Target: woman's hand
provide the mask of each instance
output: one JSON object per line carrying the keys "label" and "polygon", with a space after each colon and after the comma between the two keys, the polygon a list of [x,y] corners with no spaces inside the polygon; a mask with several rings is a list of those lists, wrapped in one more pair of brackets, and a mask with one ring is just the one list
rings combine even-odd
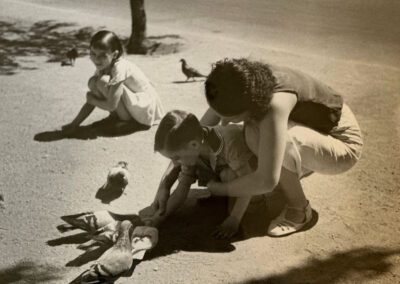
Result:
{"label": "woman's hand", "polygon": [[228,192],[227,187],[225,183],[218,182],[211,180],[213,181],[208,182],[207,187],[209,191],[210,191],[212,195],[221,196],[227,196],[228,194]]}

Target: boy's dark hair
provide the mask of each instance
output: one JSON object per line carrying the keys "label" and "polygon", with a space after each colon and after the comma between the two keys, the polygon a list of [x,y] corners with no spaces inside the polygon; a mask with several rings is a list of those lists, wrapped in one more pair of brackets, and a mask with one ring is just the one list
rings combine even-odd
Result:
{"label": "boy's dark hair", "polygon": [[196,116],[190,113],[184,111],[178,110],[174,110],[167,113],[162,119],[155,134],[155,138],[154,151],[159,151],[163,149],[173,151],[177,150],[185,144],[193,140],[201,140],[203,136],[203,129],[199,121]]}
{"label": "boy's dark hair", "polygon": [[91,39],[90,43],[90,47],[103,50],[111,50],[113,53],[116,49],[118,51],[118,55],[117,58],[121,57],[124,51],[123,46],[120,40],[117,35],[113,32],[106,30],[101,30],[94,34]]}
{"label": "boy's dark hair", "polygon": [[251,117],[257,120],[262,118],[268,110],[273,90],[276,84],[276,80],[267,64],[242,58],[240,59],[227,59],[221,60],[215,63],[211,72],[208,76],[205,83],[205,93],[209,106],[224,116],[231,116],[238,115],[246,111],[250,111]]}

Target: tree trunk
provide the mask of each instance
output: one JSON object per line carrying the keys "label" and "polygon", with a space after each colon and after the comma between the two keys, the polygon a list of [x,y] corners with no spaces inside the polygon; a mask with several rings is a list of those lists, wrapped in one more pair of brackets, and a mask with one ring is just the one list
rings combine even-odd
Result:
{"label": "tree trunk", "polygon": [[144,4],[144,0],[130,0],[131,16],[131,22],[132,26],[131,31],[131,36],[127,48],[127,52],[131,54],[146,54],[147,49],[145,45],[146,33],[146,16]]}

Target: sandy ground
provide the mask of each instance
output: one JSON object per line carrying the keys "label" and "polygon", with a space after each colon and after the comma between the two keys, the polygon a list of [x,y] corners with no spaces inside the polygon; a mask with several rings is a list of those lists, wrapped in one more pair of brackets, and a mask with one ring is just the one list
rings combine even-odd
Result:
{"label": "sandy ground", "polygon": [[[325,1],[306,1],[308,9],[284,0],[281,5],[269,1],[275,26],[283,28],[276,34],[262,12],[263,2],[257,1],[247,11],[238,0],[228,9],[225,1],[195,1],[195,13],[182,13],[191,9],[181,1],[172,1],[167,5],[161,1],[148,1],[149,36],[178,35],[185,46],[180,53],[162,56],[128,56],[154,81],[166,109],[183,108],[200,116],[206,109],[202,82],[179,84],[184,78],[180,72],[179,59],[185,58],[204,73],[208,72],[213,61],[226,57],[244,56],[299,68],[321,79],[342,93],[358,118],[365,140],[363,157],[356,167],[342,176],[323,176],[315,174],[304,181],[306,193],[318,215],[318,222],[310,230],[284,238],[275,239],[262,235],[271,216],[265,213],[264,204],[256,203],[250,208],[244,225],[248,230],[244,237],[227,242],[213,240],[209,234],[222,217],[223,205],[219,202],[200,204],[192,199],[160,232],[161,239],[158,247],[139,264],[130,278],[120,278],[119,283],[400,283],[399,207],[400,163],[399,121],[400,85],[398,22],[399,5],[394,1],[385,1],[387,5],[378,5],[373,1],[353,1],[346,6]],[[87,77],[95,71],[87,57],[79,58],[74,68],[61,68],[59,63],[47,63],[47,55],[30,49],[30,41],[26,40],[26,51],[17,58],[20,64],[13,75],[0,75],[0,137],[1,152],[0,191],[3,195],[5,208],[0,210],[0,283],[68,283],[89,266],[100,254],[79,257],[83,252],[76,249],[73,237],[65,238],[55,229],[61,215],[91,210],[110,209],[122,212],[136,212],[151,202],[161,176],[168,162],[152,150],[155,128],[122,137],[92,137],[88,139],[61,139],[48,142],[34,141],[35,134],[56,130],[73,118],[84,99]],[[4,47],[4,39],[31,38],[28,33],[15,33],[15,27],[30,27],[40,21],[52,20],[56,23],[75,23],[67,29],[77,30],[88,25],[94,28],[104,26],[126,36],[131,32],[128,6],[111,4],[106,1],[82,1],[29,0],[23,1],[2,0],[0,16],[2,30],[0,46]],[[102,204],[93,197],[105,180],[107,169],[120,160],[128,161],[132,179],[124,196],[108,205]],[[96,110],[88,124],[107,116],[104,112]],[[286,22],[280,16],[288,14],[302,15]]]}

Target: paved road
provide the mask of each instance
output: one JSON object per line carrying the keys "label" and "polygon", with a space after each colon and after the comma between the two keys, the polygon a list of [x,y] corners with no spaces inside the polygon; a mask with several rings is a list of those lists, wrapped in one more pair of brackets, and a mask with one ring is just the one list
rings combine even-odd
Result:
{"label": "paved road", "polygon": [[[224,37],[230,37],[244,39],[258,45],[263,45],[273,49],[281,49],[298,54],[310,54],[349,60],[365,61],[369,63],[397,67],[400,63],[400,16],[400,2],[395,0],[324,0],[304,0],[300,1],[288,0],[203,0],[199,1],[175,0],[152,0],[146,2],[148,21],[150,25],[163,25],[167,27],[183,29],[192,32],[199,32],[210,31]],[[130,19],[129,1],[83,0],[58,1],[54,0],[29,0],[36,3],[40,2],[47,5],[62,6],[75,9],[86,10],[109,16]]]}

